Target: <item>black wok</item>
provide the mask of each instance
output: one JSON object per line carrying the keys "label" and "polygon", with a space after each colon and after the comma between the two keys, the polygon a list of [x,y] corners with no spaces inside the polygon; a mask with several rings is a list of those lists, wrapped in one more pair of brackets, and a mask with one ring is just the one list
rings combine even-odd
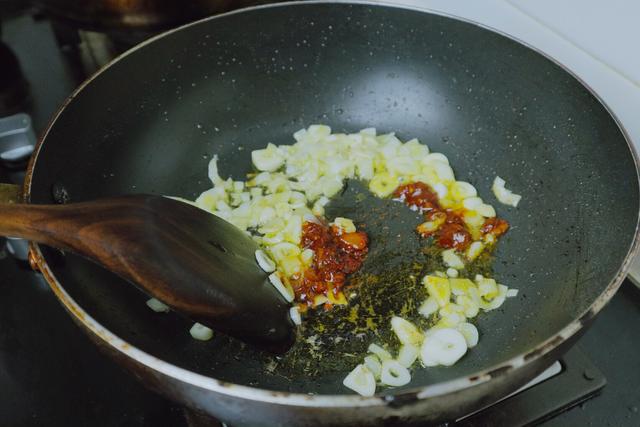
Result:
{"label": "black wok", "polygon": [[[160,316],[144,307],[145,296],[85,260],[40,246],[33,246],[34,260],[72,316],[96,342],[150,386],[177,400],[236,425],[305,425],[422,422],[452,419],[519,387],[566,350],[618,288],[636,246],[639,200],[635,155],[618,124],[601,102],[571,74],[544,56],[502,35],[460,20],[397,7],[306,2],[251,9],[208,19],[160,36],[125,54],[81,87],[54,118],[34,155],[24,194],[31,203],[51,203],[65,199],[76,201],[133,192],[167,194],[192,198],[210,186],[205,173],[210,156],[219,154],[221,174],[239,179],[251,169],[249,152],[268,143],[291,143],[291,133],[312,123],[327,123],[336,131],[355,131],[372,125],[382,132],[396,131],[402,140],[415,137],[449,157],[459,179],[472,182],[513,226],[496,250],[495,277],[521,292],[500,309],[478,318],[482,342],[452,368],[417,369],[410,384],[369,399],[352,396],[340,383],[347,371],[336,369],[314,377],[297,370],[265,372],[268,357],[219,336],[205,344],[189,338],[187,321],[171,314]],[[488,189],[497,173],[524,197],[517,210],[499,206]],[[370,267],[401,259],[380,243],[370,254]],[[370,209],[337,202],[333,212],[346,211],[357,220]],[[385,242],[380,228],[372,227],[372,242]]]}

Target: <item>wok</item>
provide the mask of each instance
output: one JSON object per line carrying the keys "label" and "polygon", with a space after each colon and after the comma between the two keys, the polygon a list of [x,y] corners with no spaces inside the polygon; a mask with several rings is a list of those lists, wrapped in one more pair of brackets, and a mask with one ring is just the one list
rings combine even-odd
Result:
{"label": "wok", "polygon": [[[456,418],[518,388],[566,350],[616,291],[637,248],[639,200],[636,156],[617,122],[594,94],[560,65],[516,41],[472,23],[410,9],[362,3],[304,2],[261,7],[209,18],[156,37],[126,53],[80,87],[55,116],[34,153],[23,196],[32,203],[79,201],[132,192],[164,194],[193,198],[210,186],[205,175],[210,156],[219,154],[221,175],[240,179],[251,169],[249,152],[268,143],[291,143],[291,133],[317,121],[343,132],[374,126],[381,132],[397,131],[401,140],[416,137],[450,159],[458,178],[472,183],[512,226],[496,251],[495,278],[521,291],[500,309],[479,317],[480,344],[452,368],[417,369],[409,386],[382,391],[372,398],[354,396],[340,384],[348,369],[342,366],[309,376],[302,370],[264,369],[273,359],[220,336],[207,343],[195,342],[187,334],[188,322],[172,314],[160,316],[144,307],[145,296],[84,259],[33,244],[32,258],[70,314],[97,344],[149,386],[186,405],[234,425],[353,425],[436,422]],[[367,229],[373,241],[367,268],[388,268],[403,257],[387,239],[396,233],[412,234],[404,216],[390,222],[372,214],[379,206],[349,203],[348,194],[332,206],[329,216],[340,212],[357,220],[379,221]],[[497,205],[488,189],[497,173],[524,198],[516,210]]]}

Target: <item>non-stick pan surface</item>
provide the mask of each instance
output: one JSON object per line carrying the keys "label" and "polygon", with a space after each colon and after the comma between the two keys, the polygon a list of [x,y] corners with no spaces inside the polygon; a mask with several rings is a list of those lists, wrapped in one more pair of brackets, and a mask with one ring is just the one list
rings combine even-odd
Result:
{"label": "non-stick pan surface", "polygon": [[[178,30],[135,49],[94,78],[66,105],[46,135],[34,165],[29,197],[33,203],[47,203],[67,197],[74,202],[110,195],[145,192],[193,198],[211,186],[205,175],[211,155],[219,154],[221,175],[240,179],[251,170],[250,151],[270,143],[292,143],[292,132],[315,123],[329,124],[335,131],[353,132],[372,125],[382,132],[396,131],[401,140],[417,137],[433,150],[448,155],[458,179],[471,182],[513,227],[496,250],[495,278],[521,292],[498,310],[478,317],[481,343],[452,368],[417,369],[408,387],[422,386],[471,374],[532,350],[583,314],[615,278],[632,245],[638,219],[638,180],[633,156],[621,130],[601,103],[577,80],[552,61],[513,40],[474,25],[445,17],[384,6],[310,3],[256,9],[205,21]],[[333,394],[350,393],[341,385],[344,369],[309,378],[303,371],[264,373],[270,359],[218,336],[208,343],[193,341],[188,333],[189,323],[173,314],[154,314],[144,304],[146,296],[82,259],[46,250],[45,258],[66,291],[97,321],[130,344],[173,364],[215,378],[268,389]],[[524,198],[516,210],[499,205],[489,190],[494,176],[499,175]],[[411,218],[400,213],[392,228],[412,239]],[[373,260],[399,260],[397,253],[378,245]],[[362,204],[347,213],[359,221],[371,209]],[[372,231],[373,242],[380,241],[381,228]]]}

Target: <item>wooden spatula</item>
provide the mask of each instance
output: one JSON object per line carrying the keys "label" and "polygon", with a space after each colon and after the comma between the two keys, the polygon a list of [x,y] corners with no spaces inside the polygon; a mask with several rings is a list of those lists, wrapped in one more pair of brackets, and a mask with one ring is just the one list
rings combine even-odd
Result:
{"label": "wooden spatula", "polygon": [[180,313],[211,328],[273,352],[285,352],[294,341],[294,326],[289,316],[289,306],[255,261],[256,243],[243,232],[224,220],[188,204],[161,196],[145,195],[133,195],[62,205],[0,204],[0,235],[19,237],[79,254],[99,264],[127,280]]}

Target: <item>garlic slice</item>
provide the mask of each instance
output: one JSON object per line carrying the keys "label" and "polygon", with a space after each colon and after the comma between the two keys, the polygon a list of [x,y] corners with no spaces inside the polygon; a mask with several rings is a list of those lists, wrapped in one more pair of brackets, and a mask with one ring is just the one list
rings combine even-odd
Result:
{"label": "garlic slice", "polygon": [[480,241],[473,241],[467,249],[465,255],[468,260],[471,261],[475,260],[482,252],[484,249],[484,244]]}
{"label": "garlic slice", "polygon": [[441,253],[444,264],[451,268],[458,269],[463,269],[465,266],[463,259],[456,253],[454,249],[447,249]]}
{"label": "garlic slice", "polygon": [[276,146],[272,144],[268,144],[267,148],[252,151],[251,155],[253,164],[258,170],[263,171],[272,172],[280,168],[284,164],[285,158]]}
{"label": "garlic slice", "polygon": [[287,302],[292,302],[294,298],[292,293],[287,289],[280,279],[277,273],[273,273],[268,276],[270,282],[280,293],[284,297]]}
{"label": "garlic slice", "polygon": [[459,271],[453,268],[448,268],[446,271],[447,276],[451,278],[457,278],[459,275]]}
{"label": "garlic slice", "polygon": [[150,299],[146,301],[146,305],[155,312],[169,312],[170,310],[169,306],[160,301],[155,298],[150,298]]}
{"label": "garlic slice", "polygon": [[382,363],[382,369],[381,373],[380,378],[381,383],[386,385],[393,386],[400,386],[408,384],[411,380],[411,376],[407,368],[402,365],[397,361],[393,360],[387,360]]}
{"label": "garlic slice", "polygon": [[209,328],[199,323],[195,323],[190,329],[190,333],[193,338],[202,341],[207,341],[211,339],[213,335],[213,331]]}
{"label": "garlic slice", "polygon": [[343,385],[361,395],[369,397],[374,395],[376,387],[376,382],[373,373],[364,365],[360,364],[353,369],[343,380]]}
{"label": "garlic slice", "polygon": [[290,317],[295,325],[301,325],[302,321],[301,316],[299,310],[297,306],[292,306],[289,311]]}
{"label": "garlic slice", "polygon": [[406,344],[401,346],[398,354],[397,361],[402,365],[408,368],[412,366],[416,359],[418,358],[420,351],[419,347],[412,345]]}
{"label": "garlic slice", "polygon": [[391,321],[392,329],[402,344],[417,345],[419,346],[422,342],[424,338],[422,334],[415,325],[408,321],[398,316],[394,316]]}
{"label": "garlic slice", "polygon": [[477,329],[473,324],[466,322],[459,324],[456,328],[464,337],[466,341],[468,348],[473,348],[478,344],[479,338],[479,333]]}
{"label": "garlic slice", "polygon": [[422,303],[418,310],[419,314],[426,318],[430,317],[434,313],[438,311],[439,307],[437,300],[432,296],[430,296]]}
{"label": "garlic slice", "polygon": [[451,366],[457,362],[467,351],[467,344],[465,338],[460,331],[450,328],[438,329],[432,333],[427,335],[421,349],[421,360],[425,366],[434,366],[438,365]]}
{"label": "garlic slice", "polygon": [[443,307],[450,302],[450,290],[449,279],[443,274],[444,277],[441,277],[428,275],[423,278],[423,283],[426,287],[429,295],[435,299],[439,307]]}
{"label": "garlic slice", "polygon": [[495,177],[492,187],[492,190],[497,199],[503,204],[512,206],[516,208],[520,201],[522,196],[514,193],[511,191],[505,188],[506,181],[498,176]]}
{"label": "garlic slice", "polygon": [[275,271],[276,266],[273,260],[263,251],[263,250],[259,249],[255,251],[255,257],[257,262],[261,269],[267,273],[271,273]]}
{"label": "garlic slice", "polygon": [[511,297],[516,297],[518,294],[518,289],[508,289],[506,293],[506,297],[510,298]]}
{"label": "garlic slice", "polygon": [[364,364],[374,376],[376,380],[380,378],[381,371],[382,369],[382,365],[380,361],[377,356],[373,355],[369,355],[364,358]]}
{"label": "garlic slice", "polygon": [[373,343],[369,345],[368,350],[371,353],[375,355],[382,361],[393,359],[391,355],[388,351],[376,344]]}

